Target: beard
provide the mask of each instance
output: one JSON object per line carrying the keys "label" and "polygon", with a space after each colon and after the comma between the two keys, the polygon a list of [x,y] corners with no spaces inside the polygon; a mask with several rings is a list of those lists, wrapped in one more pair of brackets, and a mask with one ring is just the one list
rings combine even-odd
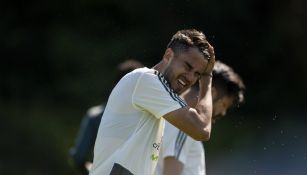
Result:
{"label": "beard", "polygon": [[176,92],[179,96],[183,91],[184,90],[180,90],[182,89],[178,87],[177,82],[178,81],[173,70],[170,66],[168,66],[163,73],[164,76],[167,81],[168,81],[170,88],[174,90],[174,92]]}

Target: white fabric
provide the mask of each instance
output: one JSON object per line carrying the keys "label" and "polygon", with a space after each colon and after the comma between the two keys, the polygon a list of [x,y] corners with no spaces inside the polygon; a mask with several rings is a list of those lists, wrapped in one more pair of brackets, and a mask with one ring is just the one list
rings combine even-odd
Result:
{"label": "white fabric", "polygon": [[152,174],[156,166],[159,154],[159,149],[161,144],[164,127],[164,120],[162,116],[170,112],[183,107],[182,101],[171,91],[162,75],[153,69],[141,68],[133,71],[122,78],[113,90],[108,100],[100,125],[95,145],[93,166],[90,172],[91,175],[108,175],[113,167],[114,163],[118,163],[135,175],[148,175]]}
{"label": "white fabric", "polygon": [[163,170],[164,158],[169,157],[174,157],[184,165],[181,175],[206,175],[205,168],[205,153],[204,148],[201,142],[195,140],[176,128],[171,123],[165,122],[165,129],[163,139],[163,143],[161,149],[157,167],[156,170],[155,175],[163,175]]}

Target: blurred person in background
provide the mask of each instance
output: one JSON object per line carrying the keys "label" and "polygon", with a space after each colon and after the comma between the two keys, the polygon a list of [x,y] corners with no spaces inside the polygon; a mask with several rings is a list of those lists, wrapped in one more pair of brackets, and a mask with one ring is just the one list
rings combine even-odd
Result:
{"label": "blurred person in background", "polygon": [[[88,110],[83,118],[76,138],[75,143],[69,152],[70,159],[73,165],[80,173],[85,175],[89,174],[89,170],[92,164],[93,153],[94,147],[95,142],[99,126],[103,112],[104,112],[105,104],[99,104],[101,105],[94,106],[89,109]],[[128,59],[119,64],[116,69],[116,80],[117,82],[126,74],[138,68],[144,67],[143,64],[133,59]]]}
{"label": "blurred person in background", "polygon": [[[205,162],[205,151],[201,141],[197,141],[188,136],[170,123],[166,122],[164,135],[156,171],[156,175],[206,175]],[[244,96],[245,86],[242,80],[238,74],[234,72],[232,68],[225,64],[219,61],[216,61],[213,71],[212,88],[213,110],[212,122],[214,123],[216,120],[226,115],[226,113],[229,108],[237,106],[244,102]],[[199,91],[198,86],[193,85],[187,92],[182,95],[188,104],[192,106],[195,106],[198,100],[196,96],[191,95],[195,92]]]}
{"label": "blurred person in background", "polygon": [[[164,130],[164,122],[166,120],[197,140],[209,140],[211,131],[212,104],[211,89],[212,72],[215,60],[214,50],[207,40],[205,35],[201,32],[194,29],[180,30],[174,35],[168,45],[160,62],[152,68],[142,68],[134,70],[123,77],[114,88],[108,100],[99,128],[94,150],[94,160],[93,165],[90,171],[90,175],[149,175],[153,174],[157,164],[162,137]],[[199,100],[195,107],[190,107],[178,96],[197,82],[199,82]]]}

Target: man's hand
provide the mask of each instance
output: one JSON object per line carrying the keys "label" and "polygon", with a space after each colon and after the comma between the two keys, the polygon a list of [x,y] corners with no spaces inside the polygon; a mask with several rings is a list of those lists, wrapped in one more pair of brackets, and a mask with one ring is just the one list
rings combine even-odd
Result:
{"label": "man's hand", "polygon": [[84,165],[88,172],[89,172],[92,166],[92,162],[87,161],[86,163],[85,161],[85,165]]}

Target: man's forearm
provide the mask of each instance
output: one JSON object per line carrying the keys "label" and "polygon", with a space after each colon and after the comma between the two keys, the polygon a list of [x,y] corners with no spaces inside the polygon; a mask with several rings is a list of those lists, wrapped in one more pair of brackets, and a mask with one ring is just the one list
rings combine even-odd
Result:
{"label": "man's forearm", "polygon": [[212,77],[210,76],[204,76],[200,81],[199,96],[199,100],[195,108],[201,117],[201,119],[206,125],[204,129],[209,133],[209,137],[210,136],[211,130],[212,110],[212,98],[211,89]]}

